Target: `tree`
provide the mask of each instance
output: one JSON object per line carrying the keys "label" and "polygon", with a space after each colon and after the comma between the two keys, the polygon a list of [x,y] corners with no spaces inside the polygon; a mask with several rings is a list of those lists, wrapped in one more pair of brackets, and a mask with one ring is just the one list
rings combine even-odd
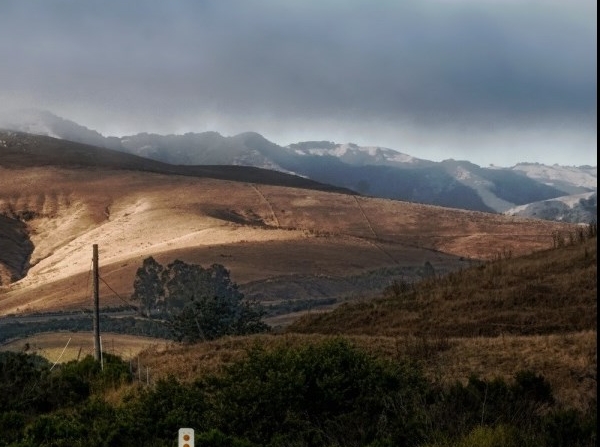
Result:
{"label": "tree", "polygon": [[188,264],[180,260],[176,260],[164,268],[151,257],[143,260],[143,266],[137,271],[132,298],[142,302],[141,311],[148,316],[153,308],[162,307],[169,319],[172,332],[177,340],[190,342],[217,338],[224,335],[236,335],[268,331],[269,327],[261,321],[265,311],[257,303],[246,300],[230,277],[230,273],[223,265],[215,264],[208,268],[195,264]]}
{"label": "tree", "polygon": [[176,340],[190,342],[213,339],[226,335],[237,335],[262,332],[268,331],[268,326],[260,320],[265,313],[257,303],[244,300],[244,296],[239,290],[237,285],[231,281],[230,274],[226,268],[219,264],[213,264],[210,268],[205,269],[198,265],[190,265],[177,261],[167,267],[167,285],[168,295],[166,301],[169,309],[177,309],[177,305],[183,304],[181,310],[173,312],[171,318],[171,327]]}
{"label": "tree", "polygon": [[130,299],[140,302],[139,310],[141,314],[150,317],[151,313],[154,308],[158,307],[165,295],[165,290],[164,285],[161,279],[164,270],[163,266],[156,261],[152,256],[144,259],[142,267],[138,268],[134,281],[134,291]]}

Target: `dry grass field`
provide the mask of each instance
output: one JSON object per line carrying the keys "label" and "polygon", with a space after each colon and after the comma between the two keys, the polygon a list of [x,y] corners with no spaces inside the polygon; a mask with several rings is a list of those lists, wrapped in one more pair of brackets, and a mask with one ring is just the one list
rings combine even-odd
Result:
{"label": "dry grass field", "polygon": [[569,245],[515,258],[504,258],[411,286],[390,288],[380,298],[341,306],[330,312],[305,315],[295,320],[288,328],[288,332],[314,335],[356,337],[363,340],[396,339],[397,349],[416,357],[427,365],[428,372],[448,380],[455,379],[465,380],[471,373],[489,377],[509,377],[522,369],[530,369],[542,374],[551,382],[559,398],[570,405],[588,405],[596,400],[597,390],[597,237]]}
{"label": "dry grass field", "polygon": [[[227,337],[214,341],[189,345],[110,334],[103,337],[105,350],[129,358],[138,355],[142,365],[152,371],[153,380],[172,374],[183,380],[193,380],[204,373],[218,371],[226,365],[243,358],[248,349],[257,345],[270,349],[281,345],[300,346],[342,336],[371,354],[392,359],[407,356],[420,364],[429,378],[444,384],[467,380],[472,374],[489,379],[500,377],[509,381],[520,370],[532,370],[548,379],[559,402],[568,406],[584,409],[597,397],[597,319],[596,242],[593,238],[585,243],[517,258],[503,259],[488,263],[485,268],[495,269],[496,285],[481,286],[490,280],[478,267],[418,286],[427,292],[427,301],[421,301],[422,295],[408,302],[406,296],[389,294],[378,299],[339,307],[336,311],[312,313],[296,320],[285,333],[239,337]],[[91,334],[60,333],[38,335],[9,343],[2,349],[23,350],[27,343],[30,351],[38,353],[55,362],[69,338],[74,337],[61,361],[76,358],[80,346],[84,347],[82,352],[91,352],[92,344]],[[518,277],[528,290],[529,301],[525,299],[516,283]],[[490,323],[489,318],[504,318],[504,324]],[[429,320],[414,318],[421,311]],[[407,312],[407,303],[411,303],[412,312]],[[527,323],[516,323],[526,317]]]}
{"label": "dry grass field", "polygon": [[173,346],[163,352],[151,348],[141,354],[141,358],[159,375],[174,374],[190,381],[203,372],[218,370],[227,364],[244,356],[247,349],[257,344],[269,348],[281,345],[298,345],[321,342],[328,338],[343,337],[374,355],[392,358],[407,356],[419,363],[430,379],[443,383],[464,382],[472,375],[490,379],[496,378],[511,379],[518,371],[532,370],[548,379],[558,401],[567,406],[584,409],[595,402],[597,395],[597,319],[596,238],[583,243],[518,258],[502,259],[487,264],[483,270],[490,269],[497,283],[489,284],[490,277],[478,267],[434,281],[421,284],[406,293],[418,295],[407,300],[407,295],[389,293],[379,299],[341,306],[331,312],[312,313],[297,319],[284,334],[229,338],[188,346]]}
{"label": "dry grass field", "polygon": [[[551,384],[558,401],[566,405],[584,408],[597,394],[596,374],[597,354],[596,331],[583,331],[574,333],[534,336],[464,337],[441,338],[431,337],[396,337],[343,335],[355,345],[374,355],[392,359],[402,356],[408,356],[418,361],[429,378],[446,384],[456,381],[465,381],[473,374],[490,379],[499,377],[509,380],[519,371],[529,369],[546,377]],[[318,343],[336,336],[313,334],[289,334],[279,335],[262,335],[242,337],[229,337],[214,341],[192,345],[172,345],[167,349],[151,347],[140,354],[141,363],[149,367],[155,378],[172,374],[183,380],[193,380],[204,373],[217,371],[229,363],[243,358],[248,349],[258,344],[268,349],[283,345],[300,345],[308,343]]]}
{"label": "dry grass field", "polygon": [[[74,360],[82,359],[88,355],[93,355],[94,351],[93,334],[89,332],[61,332],[37,334],[23,339],[15,340],[0,346],[0,351],[6,351],[25,352],[42,356],[51,362],[63,363]],[[160,352],[166,349],[169,343],[163,339],[110,333],[103,333],[101,338],[102,352],[117,355],[126,360],[134,359],[143,351],[150,349],[154,352]]]}
{"label": "dry grass field", "polygon": [[[533,336],[465,337],[438,338],[434,337],[395,337],[348,335],[343,336],[356,346],[373,355],[392,359],[407,355],[420,364],[429,379],[447,384],[457,381],[465,382],[472,374],[488,379],[499,378],[510,380],[518,370],[532,370],[548,379],[559,402],[568,406],[583,409],[597,396],[597,349],[596,330],[571,333]],[[171,374],[183,381],[192,381],[203,374],[217,372],[233,361],[243,359],[248,349],[258,345],[270,350],[281,345],[298,346],[310,343],[318,343],[341,336],[287,333],[289,334],[229,337],[188,346],[163,340],[117,334],[104,334],[102,343],[104,352],[118,355],[127,360],[139,361],[144,371],[148,367],[153,381]],[[51,362],[63,363],[93,353],[92,332],[40,334],[0,346],[0,351],[24,351],[41,355]]]}
{"label": "dry grass field", "polygon": [[339,307],[332,312],[303,316],[292,324],[289,330],[308,333],[401,336],[437,336],[444,337],[499,336],[503,334],[530,335],[577,332],[597,329],[597,256],[596,237],[582,243],[515,258],[501,259],[419,283],[414,287],[407,285],[388,289],[386,294],[376,299]]}

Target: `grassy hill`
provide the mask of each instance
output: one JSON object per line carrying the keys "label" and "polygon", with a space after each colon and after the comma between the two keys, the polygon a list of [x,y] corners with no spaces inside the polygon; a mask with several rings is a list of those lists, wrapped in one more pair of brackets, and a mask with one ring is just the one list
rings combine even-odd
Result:
{"label": "grassy hill", "polygon": [[261,184],[284,186],[356,194],[352,191],[318,182],[302,177],[260,168],[228,165],[198,166],[174,165],[118,151],[55,138],[10,131],[0,130],[0,166],[7,168],[18,169],[45,166],[53,166],[65,168],[90,169],[112,169],[148,172],[172,175],[178,175],[250,182]]}
{"label": "grassy hill", "polygon": [[240,167],[179,167],[112,151],[50,138],[4,132],[0,140],[0,314],[88,309],[91,244],[99,244],[101,284],[100,299],[102,307],[123,306],[122,298],[131,296],[134,275],[144,258],[152,256],[164,265],[178,259],[203,265],[223,264],[247,295],[262,301],[279,315],[315,306],[336,305],[347,300],[371,295],[395,279],[419,280],[423,277],[426,262],[432,265],[437,275],[466,267],[474,260],[488,259],[499,253],[525,254],[551,246],[553,233],[571,231],[574,227],[565,224],[351,195],[305,179],[276,172]]}
{"label": "grassy hill", "polygon": [[597,329],[597,255],[596,238],[557,249],[550,249],[515,258],[506,255],[468,269],[452,272],[442,277],[431,278],[416,284],[398,282],[387,288],[382,297],[364,302],[343,305],[331,312],[305,315],[290,326],[290,332],[309,333],[396,336],[460,337],[512,335],[538,335],[573,332]]}
{"label": "grassy hill", "polygon": [[[292,324],[285,334],[230,339],[142,354],[157,376],[172,372],[191,378],[199,370],[220,366],[242,355],[253,343],[309,345],[331,337],[346,337],[367,350],[391,358],[407,354],[423,362],[430,376],[464,380],[473,372],[491,377],[497,374],[509,377],[521,368],[532,367],[549,376],[564,402],[588,401],[595,391],[594,377],[597,321],[596,239],[580,238],[573,225],[355,196],[335,192],[258,183],[262,176],[236,181],[152,171],[143,159],[131,158],[131,163],[94,164],[98,157],[130,157],[49,139],[11,134],[12,144],[3,139],[5,157],[0,157],[0,264],[4,280],[0,293],[0,314],[89,309],[89,274],[92,243],[100,244],[101,302],[104,307],[124,304],[115,294],[129,297],[135,272],[145,257],[152,256],[165,265],[177,258],[206,265],[223,263],[243,290],[255,292],[267,306],[294,301],[294,297],[337,305],[332,312],[313,311],[296,313],[293,306],[287,307]],[[361,293],[352,297],[357,303],[338,305],[337,294],[366,284],[382,294],[373,300]],[[10,284],[20,270],[22,280]],[[174,361],[179,355],[187,361]]]}

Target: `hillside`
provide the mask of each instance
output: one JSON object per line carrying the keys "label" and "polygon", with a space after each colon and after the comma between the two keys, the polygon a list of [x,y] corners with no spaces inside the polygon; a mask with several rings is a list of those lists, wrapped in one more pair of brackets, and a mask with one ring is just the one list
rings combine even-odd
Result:
{"label": "hillside", "polygon": [[[152,372],[152,380],[173,375],[183,381],[193,381],[205,374],[223,371],[223,366],[245,358],[252,347],[260,346],[267,350],[317,346],[328,340],[344,339],[375,356],[396,360],[407,357],[418,363],[430,379],[445,384],[464,382],[474,374],[489,379],[502,378],[508,381],[517,371],[532,370],[548,379],[560,404],[582,409],[595,404],[597,363],[597,241],[595,237],[586,241],[519,257],[504,257],[453,273],[446,277],[427,280],[413,287],[391,287],[378,298],[354,304],[343,305],[330,312],[313,312],[299,319],[282,334],[232,337],[190,345],[172,343],[167,347],[158,344],[141,353],[139,361]],[[5,350],[18,350],[30,339],[32,349],[59,352],[73,334],[66,333],[15,341],[5,346]],[[65,357],[73,358],[82,352],[93,352],[92,338],[88,336],[71,345]],[[111,348],[109,343],[106,351],[121,354],[128,351],[123,347]],[[106,333],[107,341],[115,336]]]}
{"label": "hillside", "polygon": [[[150,368],[155,379],[173,374],[180,379],[192,381],[200,374],[222,370],[222,366],[244,357],[248,349],[258,344],[268,349],[285,346],[303,347],[342,337],[372,354],[393,359],[406,356],[420,363],[429,377],[449,383],[455,380],[465,381],[472,373],[489,378],[501,377],[509,380],[518,370],[531,369],[547,377],[562,404],[583,408],[596,397],[597,307],[597,247],[595,239],[520,257],[502,258],[453,273],[446,277],[424,281],[413,288],[390,288],[378,298],[354,304],[346,304],[328,312],[313,312],[302,317],[280,334],[224,338],[219,340],[191,345],[170,344],[167,348],[157,345],[140,354],[143,364]],[[72,334],[67,334],[28,339],[33,349],[60,351]],[[73,358],[82,347],[85,352],[93,352],[92,338],[88,337],[70,346],[66,356]],[[8,344],[5,349],[18,349],[25,341],[21,340]],[[121,354],[127,351],[120,346],[115,352]],[[115,336],[106,334],[108,340]]]}
{"label": "hillside", "polygon": [[[506,250],[516,255],[546,248],[552,243],[552,233],[570,231],[565,224],[371,198],[314,189],[323,186],[286,174],[240,167],[221,168],[189,167],[190,171],[210,170],[227,173],[237,181],[189,175],[177,167],[55,139],[18,134],[4,136],[0,164],[0,213],[3,217],[0,255],[3,283],[0,293],[0,314],[88,308],[91,245],[99,244],[102,283],[101,300],[102,306],[121,306],[132,290],[133,278],[144,257],[153,256],[164,265],[178,258],[204,265],[219,263],[231,270],[232,278],[249,297],[259,299],[279,314],[310,306],[311,302],[330,305],[378,292],[394,279],[416,280],[423,277],[428,262],[439,275],[466,266],[474,259],[488,259]],[[289,183],[285,186],[264,183],[279,178]]]}
{"label": "hillside", "polygon": [[542,251],[516,258],[506,257],[454,272],[444,277],[433,278],[414,285],[398,283],[387,289],[383,297],[370,301],[342,306],[331,312],[304,316],[289,327],[289,332],[332,334],[345,334],[389,336],[424,336],[447,337],[499,336],[503,334],[526,335],[540,335],[597,330],[597,256],[596,237],[588,240],[561,248]]}
{"label": "hillside", "polygon": [[507,210],[503,213],[509,215],[569,222],[592,222],[597,220],[597,192],[589,192],[591,193],[576,194],[538,202],[534,202]]}

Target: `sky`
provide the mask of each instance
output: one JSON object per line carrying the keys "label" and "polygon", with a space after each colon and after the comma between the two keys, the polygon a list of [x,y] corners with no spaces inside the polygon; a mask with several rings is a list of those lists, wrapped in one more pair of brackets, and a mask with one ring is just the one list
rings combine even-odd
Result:
{"label": "sky", "polygon": [[47,110],[107,135],[122,136],[140,132],[169,133],[216,131],[226,136],[254,130],[280,146],[313,139],[391,148],[419,158],[439,161],[450,158],[468,160],[481,165],[511,166],[519,162],[571,165],[597,165],[597,4],[595,0],[307,0],[147,0],[140,2],[116,0],[1,0],[0,5],[0,112],[26,107]]}

